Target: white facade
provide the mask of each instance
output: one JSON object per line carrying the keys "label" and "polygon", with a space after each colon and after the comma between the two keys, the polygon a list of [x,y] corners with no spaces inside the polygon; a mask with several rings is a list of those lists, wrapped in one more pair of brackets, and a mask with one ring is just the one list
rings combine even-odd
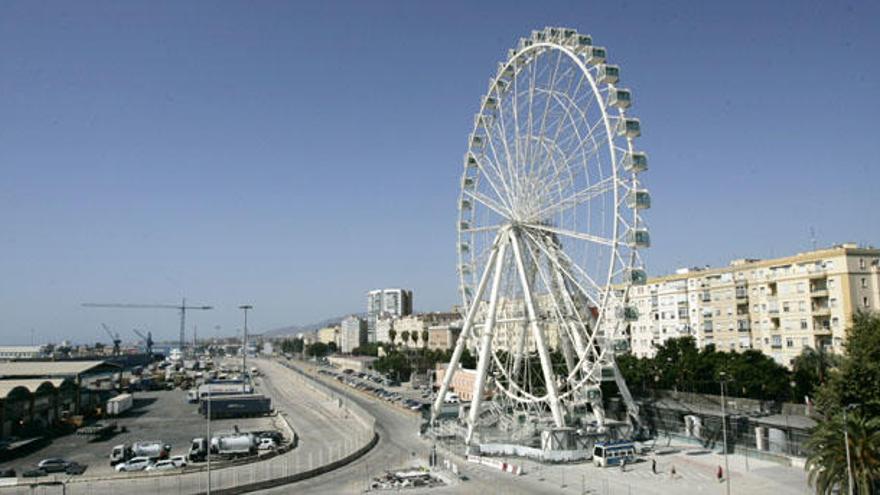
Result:
{"label": "white facade", "polygon": [[367,329],[366,322],[359,317],[351,315],[342,320],[340,331],[340,351],[344,353],[350,353],[356,348],[367,343]]}
{"label": "white facade", "polygon": [[370,290],[367,294],[367,318],[368,338],[369,342],[375,342],[379,341],[376,330],[376,325],[379,318],[385,316],[396,318],[412,314],[412,291],[398,288]]}

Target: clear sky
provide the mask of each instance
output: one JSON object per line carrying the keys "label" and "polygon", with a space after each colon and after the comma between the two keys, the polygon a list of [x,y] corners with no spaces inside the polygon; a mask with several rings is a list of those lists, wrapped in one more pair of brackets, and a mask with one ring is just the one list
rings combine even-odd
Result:
{"label": "clear sky", "polygon": [[130,337],[129,327],[147,328],[162,339],[176,336],[176,312],[81,309],[80,302],[172,303],[184,297],[219,309],[190,317],[204,335],[232,333],[242,320],[236,305],[254,303],[251,321],[256,331],[363,310],[367,289],[384,286],[412,287],[417,310],[443,310],[456,302],[455,229],[459,174],[473,113],[497,64],[519,37],[546,25],[570,26],[590,34],[622,68],[623,84],[634,91],[634,113],[642,119],[641,145],[651,156],[651,169],[644,177],[655,202],[647,216],[654,243],[646,258],[652,275],[687,265],[724,264],[731,258],[780,256],[809,248],[811,226],[820,246],[849,240],[879,245],[877,119],[880,108],[880,2],[793,1],[673,2],[651,0],[612,2],[376,2],[56,2],[0,1],[0,343],[19,344],[50,339],[107,340],[99,325],[102,320]]}

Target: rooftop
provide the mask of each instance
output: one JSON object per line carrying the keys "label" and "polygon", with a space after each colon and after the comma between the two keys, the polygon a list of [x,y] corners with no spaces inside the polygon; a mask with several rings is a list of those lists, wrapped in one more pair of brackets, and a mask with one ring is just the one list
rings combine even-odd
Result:
{"label": "rooftop", "polygon": [[6,362],[0,363],[0,378],[55,377],[73,377],[91,371],[107,371],[119,368],[117,365],[103,361],[20,361],[18,362]]}

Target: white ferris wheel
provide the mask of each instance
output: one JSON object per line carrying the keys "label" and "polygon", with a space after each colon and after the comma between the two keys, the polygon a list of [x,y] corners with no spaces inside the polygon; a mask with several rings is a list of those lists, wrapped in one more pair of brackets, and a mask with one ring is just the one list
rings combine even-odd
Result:
{"label": "white ferris wheel", "polygon": [[599,386],[603,380],[616,380],[632,418],[638,413],[615,365],[614,353],[626,345],[626,326],[637,314],[626,304],[630,286],[644,283],[646,276],[637,250],[649,246],[649,234],[639,214],[650,205],[650,196],[638,177],[647,167],[647,155],[636,147],[641,121],[629,115],[633,93],[619,85],[620,68],[606,62],[606,48],[593,45],[591,37],[570,29],[550,27],[521,39],[491,79],[468,139],[458,210],[458,266],[465,321],[433,409],[434,419],[442,405],[466,345],[476,348],[478,360],[466,438],[469,444],[486,398],[505,403],[503,411],[526,410],[558,428],[579,424],[580,411],[589,410],[600,425],[605,421]]}

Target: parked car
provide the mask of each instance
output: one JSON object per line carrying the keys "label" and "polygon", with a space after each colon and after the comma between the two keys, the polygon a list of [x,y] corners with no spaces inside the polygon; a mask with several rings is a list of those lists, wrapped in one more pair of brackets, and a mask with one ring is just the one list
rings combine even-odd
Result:
{"label": "parked car", "polygon": [[88,466],[74,462],[70,462],[65,469],[65,473],[69,475],[79,475],[83,474],[86,470]]}
{"label": "parked car", "polygon": [[38,468],[48,473],[64,472],[70,463],[70,462],[64,459],[60,458],[49,458],[40,461],[37,465]]}
{"label": "parked car", "polygon": [[186,456],[182,455],[177,455],[169,458],[168,460],[172,461],[176,466],[181,467],[185,467],[187,464]]}
{"label": "parked car", "polygon": [[257,446],[257,450],[274,450],[277,446],[274,440],[270,438],[261,438]]}
{"label": "parked car", "polygon": [[116,471],[120,472],[139,471],[144,470],[154,462],[148,457],[140,456],[138,457],[134,457],[123,463],[117,464],[115,467]]}
{"label": "parked car", "polygon": [[47,472],[40,468],[30,468],[22,470],[22,477],[29,478],[46,476]]}
{"label": "parked car", "polygon": [[0,478],[16,477],[16,473],[15,469],[9,468],[2,468],[4,469],[0,469]]}
{"label": "parked car", "polygon": [[154,471],[169,470],[178,469],[184,467],[175,462],[171,459],[165,459],[149,465],[144,468],[145,471]]}

